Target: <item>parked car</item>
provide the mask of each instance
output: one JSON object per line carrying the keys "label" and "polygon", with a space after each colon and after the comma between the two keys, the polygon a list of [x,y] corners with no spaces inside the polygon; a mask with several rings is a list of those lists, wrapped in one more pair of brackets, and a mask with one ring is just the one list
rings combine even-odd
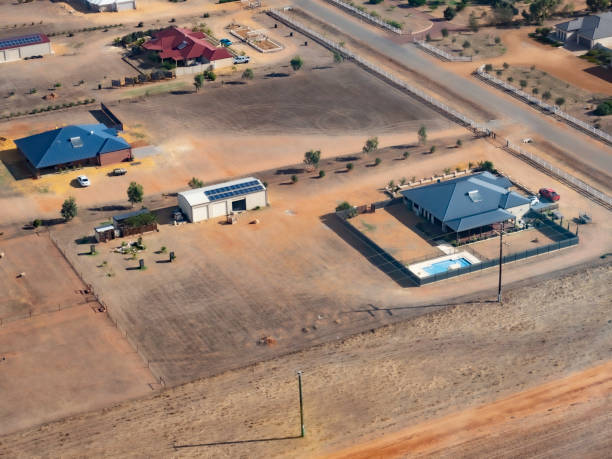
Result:
{"label": "parked car", "polygon": [[238,57],[234,57],[233,63],[236,64],[242,64],[249,63],[250,59],[250,57],[248,56],[236,56]]}
{"label": "parked car", "polygon": [[228,47],[232,45],[232,41],[226,38],[223,38],[219,40],[221,45]]}
{"label": "parked car", "polygon": [[87,176],[83,175],[81,175],[77,177],[77,181],[80,186],[83,187],[89,187],[90,185],[90,181]]}
{"label": "parked car", "polygon": [[127,172],[127,170],[122,168],[116,168],[112,170],[112,175],[117,176],[125,175]]}
{"label": "parked car", "polygon": [[540,197],[541,196],[553,202],[557,201],[560,199],[560,195],[552,189],[550,188],[543,188],[539,190]]}
{"label": "parked car", "polygon": [[530,195],[526,198],[530,200],[530,206],[532,206],[532,207],[536,205],[540,202],[537,196],[535,195]]}

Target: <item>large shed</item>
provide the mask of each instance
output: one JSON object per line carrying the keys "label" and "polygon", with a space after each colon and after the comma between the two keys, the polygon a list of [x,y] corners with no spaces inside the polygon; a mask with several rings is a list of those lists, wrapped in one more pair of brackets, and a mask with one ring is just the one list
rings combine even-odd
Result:
{"label": "large shed", "polygon": [[0,63],[14,61],[35,56],[47,55],[52,53],[51,44],[49,39],[45,34],[39,33],[34,34],[0,39]]}
{"label": "large shed", "polygon": [[136,0],[82,0],[83,3],[91,10],[99,12],[116,12],[134,9],[136,9]]}
{"label": "large shed", "polygon": [[191,223],[229,215],[233,212],[238,212],[266,206],[268,202],[267,189],[258,178],[251,177],[235,180],[178,193],[178,205]]}

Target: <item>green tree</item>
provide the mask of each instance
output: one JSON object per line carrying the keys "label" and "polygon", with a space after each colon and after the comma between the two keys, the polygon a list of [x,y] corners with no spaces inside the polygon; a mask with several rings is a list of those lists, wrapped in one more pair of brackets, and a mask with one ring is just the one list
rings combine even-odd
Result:
{"label": "green tree", "polygon": [[462,146],[462,140],[460,139],[459,138],[456,142],[456,147],[459,148]]}
{"label": "green tree", "polygon": [[204,77],[202,74],[197,74],[194,78],[194,85],[197,93],[200,90],[203,85]]}
{"label": "green tree", "polygon": [[441,31],[441,33],[444,38],[448,37],[449,33],[448,29],[447,28],[443,28]]}
{"label": "green tree", "polygon": [[435,153],[436,150],[436,146],[434,145],[433,144],[430,148],[429,153],[431,154]]}
{"label": "green tree", "polygon": [[503,68],[506,69],[510,68],[509,67],[509,64],[506,62],[503,63]]}
{"label": "green tree", "polygon": [[77,216],[78,210],[75,198],[71,196],[71,197],[67,198],[62,205],[61,210],[61,214],[63,218],[67,221],[71,220]]}
{"label": "green tree", "polygon": [[362,150],[363,152],[367,154],[377,150],[379,142],[377,137],[368,138]]}
{"label": "green tree", "polygon": [[546,91],[542,94],[542,98],[545,100],[549,100],[551,98],[551,94],[550,91],[546,90],[548,91]]}
{"label": "green tree", "polygon": [[403,152],[402,156],[404,160],[408,159],[408,158],[410,154],[410,152],[406,151],[404,152]]}
{"label": "green tree", "polygon": [[497,172],[496,171],[492,162],[488,160],[484,161],[482,161],[478,163],[478,169],[482,171],[487,171],[493,173]]}
{"label": "green tree", "polygon": [[188,185],[192,188],[200,188],[204,186],[203,181],[195,177],[191,177],[193,178],[188,182]]}
{"label": "green tree", "polygon": [[521,88],[525,88],[527,85],[527,81],[523,79],[522,80],[521,79],[519,83],[521,87]]}
{"label": "green tree", "polygon": [[142,185],[132,181],[129,186],[127,190],[128,201],[132,204],[132,206],[136,203],[142,202],[144,193]]}
{"label": "green tree", "polygon": [[326,174],[324,170],[320,170],[319,173],[319,178],[324,178]]}
{"label": "green tree", "polygon": [[456,15],[457,11],[453,7],[449,6],[444,11],[444,17],[447,21],[451,21]]}
{"label": "green tree", "polygon": [[610,7],[610,0],[586,0],[586,3],[590,11],[595,13],[596,12],[603,11]]}
{"label": "green tree", "polygon": [[251,80],[254,78],[254,73],[252,69],[248,68],[244,70],[244,71],[242,74],[242,79],[246,79]]}
{"label": "green tree", "polygon": [[419,129],[417,133],[420,145],[421,144],[425,144],[427,140],[427,130],[425,126],[423,124]]}
{"label": "green tree", "polygon": [[498,36],[496,36],[494,40],[495,44],[501,44],[501,38]]}
{"label": "green tree", "polygon": [[502,5],[493,8],[493,15],[495,23],[499,25],[507,25],[511,23],[515,14],[513,5],[508,4],[500,4]]}
{"label": "green tree", "polygon": [[470,48],[471,47],[471,43],[467,40],[466,39],[462,45],[463,48],[466,49]]}
{"label": "green tree", "polygon": [[299,56],[295,56],[295,57],[291,59],[290,64],[294,71],[297,71],[302,68],[303,65],[303,61],[301,57]]}
{"label": "green tree", "polygon": [[304,162],[305,164],[314,168],[317,168],[319,164],[320,160],[321,154],[320,150],[310,150],[304,154]]}
{"label": "green tree", "polygon": [[335,63],[341,63],[345,60],[344,59],[343,55],[337,52],[334,52],[333,54],[333,58]]}
{"label": "green tree", "polygon": [[382,159],[378,157],[377,157],[374,162],[374,166],[378,166],[382,161]]}
{"label": "green tree", "polygon": [[494,69],[493,68],[492,64],[486,64],[484,68],[484,69],[486,72],[490,72]]}
{"label": "green tree", "polygon": [[594,112],[595,115],[600,116],[604,116],[611,115],[612,113],[612,99],[603,102],[599,104],[598,105]]}
{"label": "green tree", "polygon": [[298,178],[295,174],[291,176],[291,182],[294,184],[298,182]]}
{"label": "green tree", "polygon": [[564,105],[565,103],[565,99],[563,97],[559,97],[555,99],[555,104],[560,107]]}
{"label": "green tree", "polygon": [[353,206],[349,203],[346,201],[344,201],[338,205],[335,210],[337,211],[348,210],[352,208]]}
{"label": "green tree", "polygon": [[523,10],[522,13],[523,17],[528,21],[535,24],[541,24],[545,20],[551,16],[555,11],[561,2],[561,0],[534,0],[529,6],[529,11]]}
{"label": "green tree", "polygon": [[353,163],[349,163],[351,162],[347,163],[346,167],[347,171],[349,171],[350,173],[351,169],[352,171],[354,167]]}

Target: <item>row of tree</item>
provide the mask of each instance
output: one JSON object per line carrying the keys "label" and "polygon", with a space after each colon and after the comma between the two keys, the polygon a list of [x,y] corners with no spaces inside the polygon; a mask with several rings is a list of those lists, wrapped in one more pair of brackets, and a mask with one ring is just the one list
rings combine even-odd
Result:
{"label": "row of tree", "polygon": [[[76,217],[78,213],[78,208],[75,197],[69,196],[63,203],[60,212],[63,218],[67,221],[69,221]],[[128,187],[127,192],[128,201],[132,204],[132,207],[135,203],[139,203],[143,201],[144,193],[143,186],[133,181],[132,181]]]}

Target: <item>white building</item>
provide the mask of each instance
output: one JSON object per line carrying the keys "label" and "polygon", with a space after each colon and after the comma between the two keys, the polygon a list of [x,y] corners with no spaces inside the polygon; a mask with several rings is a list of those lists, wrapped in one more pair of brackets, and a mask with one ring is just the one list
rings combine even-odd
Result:
{"label": "white building", "polygon": [[192,223],[228,215],[235,212],[250,210],[259,207],[265,207],[268,203],[267,190],[260,180],[253,177],[240,179],[178,193],[178,204],[182,211]]}
{"label": "white building", "polygon": [[100,12],[115,12],[136,9],[136,0],[81,0],[89,9]]}
{"label": "white building", "polygon": [[39,33],[29,35],[0,39],[0,63],[14,61],[35,56],[47,55],[52,53],[51,44],[49,38],[44,34]]}

